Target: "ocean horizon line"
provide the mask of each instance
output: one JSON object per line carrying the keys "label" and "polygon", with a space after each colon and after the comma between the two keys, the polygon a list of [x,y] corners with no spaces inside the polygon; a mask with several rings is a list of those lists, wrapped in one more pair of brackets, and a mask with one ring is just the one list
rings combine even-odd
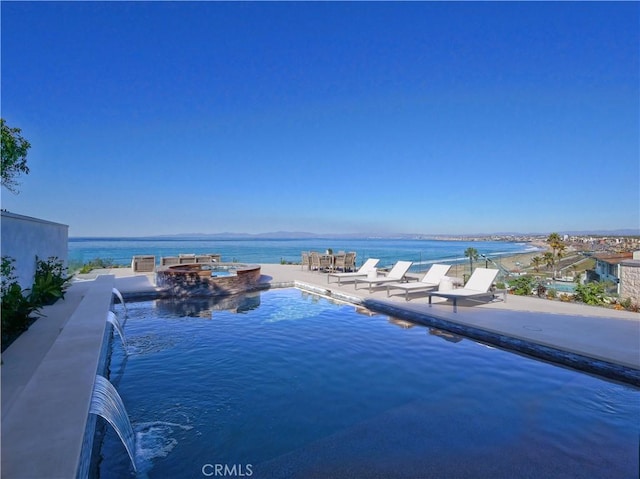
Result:
{"label": "ocean horizon line", "polygon": [[[547,236],[552,232],[540,233],[503,232],[487,233],[428,234],[416,233],[324,233],[277,231],[278,232],[248,233],[225,232],[221,233],[178,233],[174,234],[113,236],[107,235],[83,235],[69,236],[69,240],[73,241],[84,240],[116,240],[195,241],[211,239],[220,240],[248,240],[253,239],[262,240],[266,239],[281,240],[328,239],[374,240],[379,239],[385,240],[396,239],[402,240],[471,241],[475,240],[484,241],[512,241],[519,242],[540,240]],[[557,233],[575,236],[640,236],[640,229],[626,228],[628,229],[607,230],[557,231]]]}

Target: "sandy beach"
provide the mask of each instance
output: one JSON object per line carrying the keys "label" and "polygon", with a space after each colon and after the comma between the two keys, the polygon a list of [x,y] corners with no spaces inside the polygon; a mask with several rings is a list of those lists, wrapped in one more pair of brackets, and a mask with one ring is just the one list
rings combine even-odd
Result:
{"label": "sandy beach", "polygon": [[[542,256],[545,251],[549,249],[547,244],[543,242],[535,242],[530,244],[543,250],[520,253],[491,258],[494,262],[512,272],[521,272],[527,269],[531,264],[532,258],[536,256]],[[462,279],[466,275],[470,275],[470,265],[468,260],[466,263],[453,265],[447,276],[456,277]],[[496,268],[492,261],[486,261],[481,257],[473,263],[474,269],[478,267]]]}

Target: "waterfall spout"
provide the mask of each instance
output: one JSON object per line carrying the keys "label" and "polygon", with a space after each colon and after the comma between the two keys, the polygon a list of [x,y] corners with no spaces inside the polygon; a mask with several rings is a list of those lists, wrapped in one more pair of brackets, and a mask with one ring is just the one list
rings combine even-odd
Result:
{"label": "waterfall spout", "polygon": [[123,307],[125,311],[125,315],[127,315],[128,314],[125,302],[121,293],[118,289],[114,287],[112,290],[112,292],[119,300]]}
{"label": "waterfall spout", "polygon": [[120,337],[126,355],[128,355],[126,339],[122,326],[114,312],[108,310],[107,315],[107,322],[111,323],[118,333]]}
{"label": "waterfall spout", "polygon": [[96,379],[91,400],[90,413],[98,415],[104,418],[116,431],[127,451],[132,463],[133,468],[137,472],[135,457],[135,438],[131,424],[121,398],[113,385],[107,379],[100,375],[96,375]]}

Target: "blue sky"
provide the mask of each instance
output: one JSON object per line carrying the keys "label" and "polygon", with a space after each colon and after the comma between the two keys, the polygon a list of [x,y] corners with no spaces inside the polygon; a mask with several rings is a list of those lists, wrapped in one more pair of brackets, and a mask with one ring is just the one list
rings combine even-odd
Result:
{"label": "blue sky", "polygon": [[10,126],[20,127],[32,146],[27,160],[32,173],[23,177],[19,196],[2,190],[2,208],[71,225],[70,236],[131,236],[182,233],[305,231],[321,233],[391,232],[437,234],[489,233],[506,231],[539,232],[640,227],[639,90],[639,3],[509,3],[413,3],[7,2],[1,3],[1,56],[2,116]]}

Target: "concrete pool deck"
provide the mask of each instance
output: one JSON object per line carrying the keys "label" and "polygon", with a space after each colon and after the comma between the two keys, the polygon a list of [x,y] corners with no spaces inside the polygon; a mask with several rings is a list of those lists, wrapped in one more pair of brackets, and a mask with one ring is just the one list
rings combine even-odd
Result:
{"label": "concrete pool deck", "polygon": [[[130,268],[117,268],[84,275],[70,287],[64,300],[43,309],[44,316],[2,354],[1,380],[2,392],[2,478],[75,478],[87,419],[90,397],[106,326],[105,316],[112,297],[111,288],[114,284],[128,300],[149,298],[158,293],[151,274],[133,274]],[[298,265],[263,264],[261,281],[264,287],[297,287],[401,319],[415,322],[487,343],[640,387],[640,314],[584,305],[509,295],[507,300],[467,306],[460,304],[455,314],[450,303],[437,298],[430,308],[424,293],[407,302],[402,293],[387,298],[386,286],[369,293],[367,289],[354,290],[353,283],[327,283],[327,275],[304,270]]]}

